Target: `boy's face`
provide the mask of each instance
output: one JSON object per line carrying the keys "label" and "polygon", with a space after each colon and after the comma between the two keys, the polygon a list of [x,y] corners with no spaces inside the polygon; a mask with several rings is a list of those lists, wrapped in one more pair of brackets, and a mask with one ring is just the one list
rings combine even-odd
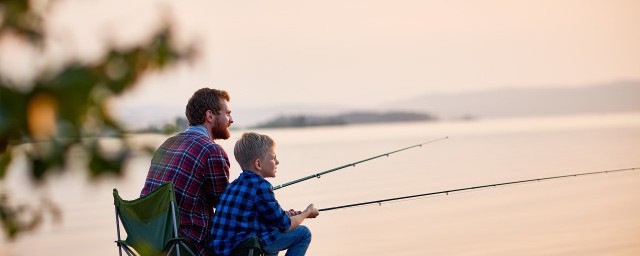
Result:
{"label": "boy's face", "polygon": [[261,173],[264,178],[271,177],[276,177],[276,172],[277,166],[279,162],[276,157],[275,151],[275,147],[272,147],[265,155],[261,160]]}

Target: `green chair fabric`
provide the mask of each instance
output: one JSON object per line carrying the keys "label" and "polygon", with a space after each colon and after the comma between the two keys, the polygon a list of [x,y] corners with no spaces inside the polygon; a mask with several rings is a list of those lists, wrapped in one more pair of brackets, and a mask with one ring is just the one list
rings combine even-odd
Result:
{"label": "green chair fabric", "polygon": [[264,255],[265,253],[262,249],[261,245],[259,242],[258,238],[254,236],[251,237],[238,245],[232,250],[231,255],[232,256],[253,256]]}
{"label": "green chair fabric", "polygon": [[[187,240],[178,236],[180,217],[179,211],[175,205],[176,200],[173,183],[168,182],[163,184],[149,194],[134,200],[125,200],[120,197],[117,189],[113,189],[114,204],[116,211],[116,220],[118,240],[115,241],[119,248],[120,256],[123,249],[127,255],[154,256],[162,255],[197,256]],[[264,254],[258,238],[254,236],[241,243],[232,251],[231,256],[259,256]],[[120,225],[120,220],[128,236],[125,240],[120,240]]]}
{"label": "green chair fabric", "polygon": [[[114,203],[116,210],[116,221],[118,236],[117,242],[121,256],[123,250],[129,255],[133,254],[132,247],[137,254],[142,256],[171,255],[181,255],[179,256],[191,255],[196,256],[183,238],[179,237],[178,232],[180,217],[177,207],[175,205],[176,200],[173,183],[167,182],[149,194],[140,198],[131,201],[123,200],[119,195],[117,189],[113,189]],[[117,220],[121,220],[124,228],[127,234],[126,240],[120,240],[120,226]]]}
{"label": "green chair fabric", "polygon": [[[260,243],[258,238],[255,236],[253,236],[239,244],[231,251],[230,256],[261,256],[267,254],[263,250]],[[210,256],[220,256],[214,252],[212,248],[209,248],[207,254]]]}

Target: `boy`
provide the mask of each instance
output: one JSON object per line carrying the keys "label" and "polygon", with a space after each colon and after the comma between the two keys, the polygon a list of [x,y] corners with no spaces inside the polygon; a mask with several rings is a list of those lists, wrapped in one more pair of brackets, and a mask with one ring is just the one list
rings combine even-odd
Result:
{"label": "boy", "polygon": [[302,212],[291,211],[287,212],[282,209],[275,198],[271,184],[264,178],[271,178],[276,176],[276,170],[279,162],[276,158],[275,149],[275,142],[268,136],[255,133],[246,133],[235,143],[234,154],[236,159],[243,170],[240,176],[227,187],[220,200],[213,218],[211,231],[212,239],[210,245],[216,254],[226,256],[240,243],[253,236],[257,236],[267,255],[278,255],[278,251],[287,250],[286,256],[304,255],[311,241],[311,234],[308,228],[300,225],[305,218],[314,218],[319,215],[318,210],[311,204]]}

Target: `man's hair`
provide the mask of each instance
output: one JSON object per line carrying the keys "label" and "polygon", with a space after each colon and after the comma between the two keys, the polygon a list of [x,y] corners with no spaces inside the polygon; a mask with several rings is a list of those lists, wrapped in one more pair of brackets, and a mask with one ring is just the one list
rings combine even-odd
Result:
{"label": "man's hair", "polygon": [[203,88],[198,90],[192,95],[187,104],[185,114],[187,118],[190,125],[199,125],[204,123],[207,110],[212,110],[215,114],[219,114],[222,107],[221,103],[222,99],[230,101],[230,97],[227,91],[207,88]]}
{"label": "man's hair", "polygon": [[248,132],[243,134],[241,138],[236,142],[234,149],[234,155],[237,161],[243,170],[248,170],[252,166],[254,161],[263,157],[268,153],[271,148],[275,146],[275,141],[268,136],[252,132]]}

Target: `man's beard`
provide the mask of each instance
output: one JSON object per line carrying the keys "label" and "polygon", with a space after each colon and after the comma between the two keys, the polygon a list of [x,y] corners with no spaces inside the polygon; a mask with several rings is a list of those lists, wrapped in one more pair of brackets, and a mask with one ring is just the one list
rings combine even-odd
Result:
{"label": "man's beard", "polygon": [[229,138],[230,138],[230,132],[228,128],[228,123],[224,123],[223,125],[222,123],[219,125],[217,125],[212,128],[211,132],[213,136],[214,139],[221,139],[225,140]]}

